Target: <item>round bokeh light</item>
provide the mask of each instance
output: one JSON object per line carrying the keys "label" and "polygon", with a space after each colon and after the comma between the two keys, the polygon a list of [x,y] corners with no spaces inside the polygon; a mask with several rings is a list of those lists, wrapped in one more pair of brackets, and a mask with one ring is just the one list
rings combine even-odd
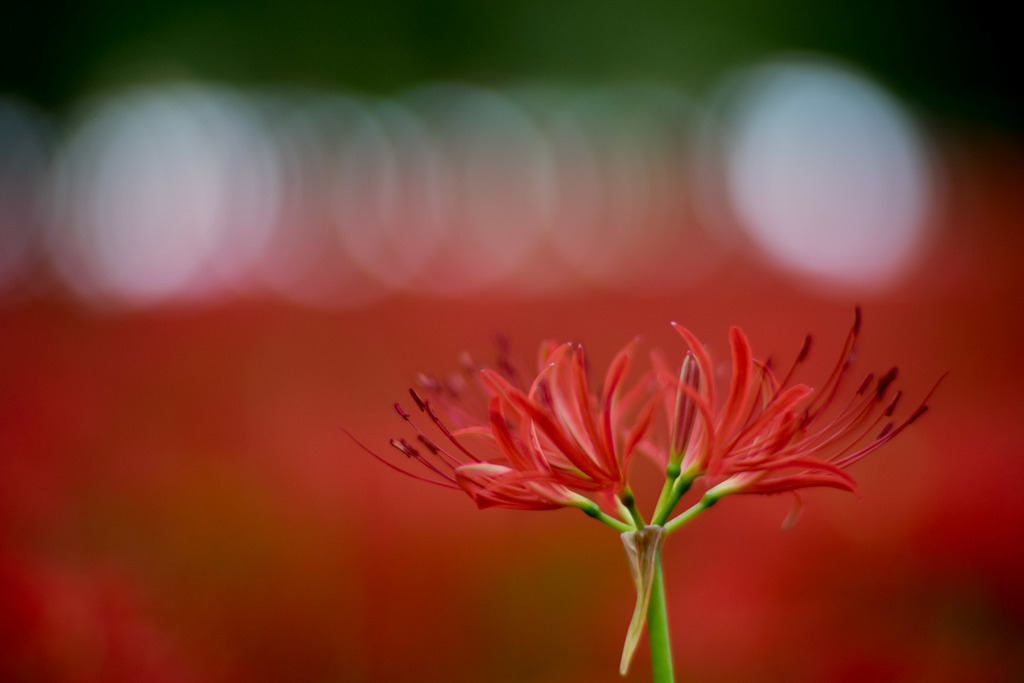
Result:
{"label": "round bokeh light", "polygon": [[781,267],[837,287],[867,290],[884,288],[905,273],[921,249],[931,191],[931,176],[927,151],[920,133],[898,102],[861,74],[825,61],[791,60],[762,66],[738,76],[729,91],[723,151],[726,195],[735,219],[755,243]]}

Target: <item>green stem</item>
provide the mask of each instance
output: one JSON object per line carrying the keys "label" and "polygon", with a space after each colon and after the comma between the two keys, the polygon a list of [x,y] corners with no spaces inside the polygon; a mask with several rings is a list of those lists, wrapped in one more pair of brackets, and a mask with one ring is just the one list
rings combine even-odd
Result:
{"label": "green stem", "polygon": [[684,473],[671,480],[671,486],[667,480],[661,496],[656,507],[655,515],[652,520],[652,524],[664,526],[666,520],[675,508],[683,496],[690,488],[696,476]]}
{"label": "green stem", "polygon": [[580,509],[589,516],[611,527],[620,533],[624,532],[633,531],[634,527],[615,518],[605,513],[595,504],[591,502],[591,505],[579,505]]}
{"label": "green stem", "polygon": [[659,549],[657,557],[653,582],[647,614],[647,627],[652,667],[653,683],[674,683],[673,667],[661,560],[661,553]]}
{"label": "green stem", "polygon": [[636,505],[634,497],[629,487],[625,488],[619,501],[620,509],[625,513],[624,516],[632,519],[637,529],[643,528],[646,524]]}
{"label": "green stem", "polygon": [[667,475],[663,487],[656,504],[655,510],[652,516],[652,524],[663,525],[671,511],[666,509],[672,496],[673,487],[678,477],[678,472],[674,477],[670,474]]}
{"label": "green stem", "polygon": [[705,494],[700,501],[689,508],[665,524],[664,523],[665,532],[668,533],[680,527],[717,502],[718,498]]}

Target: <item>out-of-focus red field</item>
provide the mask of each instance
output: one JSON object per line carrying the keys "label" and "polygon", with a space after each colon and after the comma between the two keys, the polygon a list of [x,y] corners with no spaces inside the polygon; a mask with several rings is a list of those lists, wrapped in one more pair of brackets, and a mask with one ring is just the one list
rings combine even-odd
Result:
{"label": "out-of-focus red field", "polygon": [[[679,681],[1018,681],[1024,679],[1024,273],[1019,198],[1021,161],[994,154],[971,156],[950,183],[943,227],[924,269],[901,289],[856,301],[827,298],[740,257],[680,294],[632,296],[598,290],[538,299],[395,297],[365,309],[327,312],[262,301],[112,314],[91,312],[66,302],[35,301],[0,311],[0,679],[19,681],[455,681],[612,682],[635,595],[616,533],[574,512],[477,511],[468,498],[400,476],[358,450],[341,428],[380,450],[401,427],[391,408],[417,370],[454,370],[461,349],[487,358],[495,330],[506,332],[526,361],[544,337],[582,340],[599,363],[638,333],[649,346],[682,353],[668,321],[682,321],[722,354],[729,324],[742,325],[760,356],[792,357],[807,331],[816,333],[813,369],[826,373],[858,303],[865,309],[860,368],[882,370],[897,362],[908,401],[919,400],[943,371],[951,371],[924,419],[854,469],[863,499],[831,490],[809,492],[801,523],[786,533],[779,528],[791,504],[787,498],[741,497],[722,503],[668,540],[664,560]],[[647,681],[650,671],[642,649],[627,680]]]}

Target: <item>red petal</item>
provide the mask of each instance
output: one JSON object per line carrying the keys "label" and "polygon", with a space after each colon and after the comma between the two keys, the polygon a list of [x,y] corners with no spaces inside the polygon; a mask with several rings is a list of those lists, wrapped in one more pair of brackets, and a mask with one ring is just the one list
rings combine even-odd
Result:
{"label": "red petal", "polygon": [[715,398],[714,375],[710,357],[697,337],[686,328],[676,323],[672,323],[673,328],[682,336],[697,359],[701,372],[703,381],[701,391],[710,406],[715,407]]}
{"label": "red petal", "polygon": [[723,409],[719,426],[719,430],[727,441],[735,431],[746,417],[752,370],[752,356],[748,341],[740,328],[733,326],[730,330],[730,343],[732,350],[732,375],[729,396]]}

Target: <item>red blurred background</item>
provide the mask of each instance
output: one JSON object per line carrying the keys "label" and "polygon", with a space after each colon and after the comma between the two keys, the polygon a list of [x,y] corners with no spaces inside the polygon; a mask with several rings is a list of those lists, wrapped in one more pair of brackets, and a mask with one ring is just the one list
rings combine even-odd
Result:
{"label": "red blurred background", "polygon": [[[584,340],[599,359],[639,332],[653,346],[672,347],[668,320],[683,320],[721,350],[728,324],[742,324],[760,352],[794,352],[805,330],[816,331],[823,362],[851,320],[852,301],[821,296],[738,256],[712,276],[680,293],[631,295],[591,288],[564,295],[519,299],[487,295],[450,299],[401,294],[362,309],[323,311],[261,299],[110,314],[84,309],[67,300],[32,300],[3,310],[0,357],[2,558],[0,662],[8,679],[88,681],[143,680],[447,680],[612,681],[632,598],[627,566],[615,534],[573,512],[476,511],[467,498],[396,475],[355,448],[341,428],[378,447],[399,427],[389,407],[418,368],[449,370],[462,348],[486,355],[495,329],[508,332],[525,358],[546,335]],[[1019,232],[1013,181],[1021,172],[1019,158],[978,145],[953,151],[963,163],[948,179],[946,220],[926,263],[905,285],[859,301],[866,314],[862,366],[880,368],[896,360],[911,398],[923,394],[941,371],[950,371],[925,420],[856,468],[864,499],[829,491],[810,493],[802,521],[789,533],[778,530],[789,503],[773,498],[728,500],[670,539],[664,554],[679,676],[695,680],[776,680],[1011,681],[1023,675],[1024,585],[1021,394]],[[644,680],[646,663],[639,657],[629,680]]]}
{"label": "red blurred background", "polygon": [[[786,112],[756,99],[746,71],[703,98],[674,87],[583,88],[430,86],[380,98],[238,90],[210,84],[110,90],[64,117],[41,115],[20,99],[1,102],[0,164],[0,680],[73,682],[140,681],[613,681],[634,595],[624,554],[615,533],[575,512],[478,511],[467,497],[403,477],[361,452],[343,430],[380,451],[402,427],[392,409],[418,371],[454,371],[461,350],[486,360],[501,332],[527,365],[544,338],[580,340],[599,365],[637,334],[649,348],[682,353],[669,321],[683,322],[722,356],[729,325],[742,325],[759,357],[790,358],[809,331],[816,336],[810,369],[824,377],[859,304],[865,313],[859,368],[900,367],[900,385],[912,403],[949,371],[925,418],[853,469],[862,496],[811,490],[799,525],[783,533],[789,498],[741,496],[718,505],[669,539],[663,557],[679,681],[1024,681],[1024,392],[1020,195],[1024,166],[1019,135],[920,116],[860,71],[822,59],[829,84],[846,84],[865,118],[838,121],[809,151],[800,145],[822,118],[773,129]],[[649,680],[643,647],[625,681]]]}

